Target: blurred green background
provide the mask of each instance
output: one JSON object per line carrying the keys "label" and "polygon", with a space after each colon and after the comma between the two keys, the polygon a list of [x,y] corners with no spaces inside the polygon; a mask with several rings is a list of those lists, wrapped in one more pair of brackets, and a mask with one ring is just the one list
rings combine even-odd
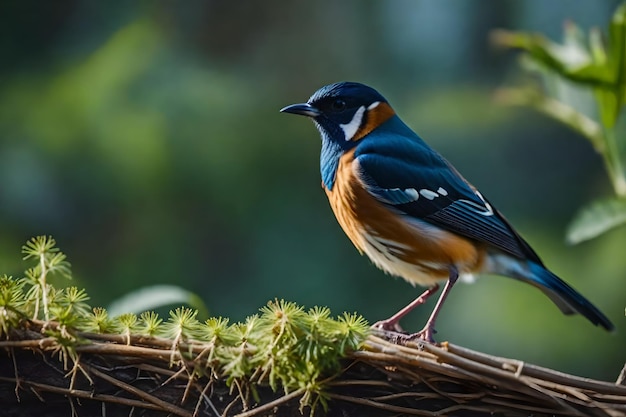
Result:
{"label": "blurred green background", "polygon": [[[106,305],[129,291],[152,284],[175,284],[200,294],[213,314],[242,320],[275,296],[310,306],[327,305],[335,312],[358,311],[372,322],[389,316],[421,292],[399,279],[388,278],[357,253],[336,223],[319,183],[319,137],[310,121],[278,113],[284,105],[304,101],[319,86],[344,79],[369,83],[387,97],[403,119],[452,162],[498,206],[541,255],[548,266],[588,297],[615,322],[618,332],[610,335],[579,317],[565,317],[536,289],[502,277],[487,277],[454,289],[438,323],[438,339],[591,377],[615,380],[625,358],[626,229],[622,228],[575,247],[564,245],[564,228],[582,203],[612,193],[600,160],[585,140],[558,124],[528,110],[501,107],[491,99],[496,88],[517,81],[516,54],[490,48],[487,35],[493,28],[539,31],[559,41],[566,18],[586,28],[605,25],[619,1],[578,0],[366,1],[189,1],[139,2],[66,0],[54,2],[1,2],[0,14],[0,271],[19,275],[24,268],[18,250],[34,234],[52,234],[72,262],[76,285],[86,287],[94,305]],[[404,328],[419,330],[432,307],[432,303],[407,317]]]}

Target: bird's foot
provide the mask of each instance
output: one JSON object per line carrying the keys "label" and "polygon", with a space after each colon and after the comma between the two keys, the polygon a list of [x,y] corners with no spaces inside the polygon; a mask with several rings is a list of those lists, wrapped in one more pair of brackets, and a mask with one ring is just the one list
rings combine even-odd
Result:
{"label": "bird's foot", "polygon": [[437,344],[433,336],[436,332],[433,326],[428,324],[420,331],[407,336],[408,341],[419,341],[426,342],[432,344]]}
{"label": "bird's foot", "polygon": [[409,336],[409,334],[405,331],[402,328],[399,324],[398,320],[388,319],[375,322],[371,327],[375,334],[389,341],[396,344],[402,344],[401,340]]}
{"label": "bird's foot", "polygon": [[392,332],[406,334],[404,330],[400,325],[398,320],[388,319],[386,320],[382,320],[375,323],[371,326],[372,328],[388,332]]}
{"label": "bird's foot", "polygon": [[432,325],[431,326],[427,325],[420,331],[415,333],[409,334],[406,332],[396,323],[383,320],[372,325],[373,330],[380,332],[380,336],[384,338],[392,343],[402,345],[406,345],[411,343],[418,344],[422,342],[426,343],[435,344],[437,343],[433,337],[436,331]]}

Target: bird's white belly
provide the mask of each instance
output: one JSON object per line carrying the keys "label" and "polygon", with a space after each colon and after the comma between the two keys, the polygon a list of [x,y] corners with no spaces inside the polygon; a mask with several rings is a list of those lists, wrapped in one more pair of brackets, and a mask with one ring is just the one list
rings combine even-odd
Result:
{"label": "bird's white belly", "polygon": [[375,237],[367,232],[362,232],[362,247],[364,252],[376,266],[388,274],[402,278],[414,285],[430,287],[442,281],[441,277],[435,276],[427,268],[441,269],[443,265],[428,265],[423,262],[419,264],[404,261],[394,254],[394,249],[401,250],[403,245],[392,242],[384,242],[379,238]]}
{"label": "bird's white belly", "polygon": [[446,231],[418,219],[393,212],[372,197],[366,190],[362,182],[355,174],[352,151],[341,156],[333,190],[325,189],[335,216],[346,234],[361,253],[365,253],[378,268],[391,275],[400,277],[412,284],[430,287],[448,279],[451,270],[456,270],[462,276],[476,269],[479,260],[477,251],[471,243]]}
{"label": "bird's white belly", "polygon": [[[448,276],[443,277],[433,273],[433,270],[449,269],[451,265],[445,265],[437,263],[420,260],[414,263],[405,261],[397,256],[394,252],[400,251],[406,248],[400,243],[389,241],[366,232],[361,232],[362,242],[361,247],[363,251],[375,265],[386,273],[394,276],[402,278],[413,285],[418,285],[427,287],[431,287],[446,280]],[[460,279],[466,282],[472,282],[476,279],[474,275],[460,268]]]}

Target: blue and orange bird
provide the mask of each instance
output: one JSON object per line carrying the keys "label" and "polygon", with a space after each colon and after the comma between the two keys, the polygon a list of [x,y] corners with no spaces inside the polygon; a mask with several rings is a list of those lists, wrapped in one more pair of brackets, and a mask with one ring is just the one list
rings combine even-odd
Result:
{"label": "blue and orange bird", "polygon": [[289,105],[280,111],[312,118],[322,137],[321,160],[322,184],[338,222],[357,249],[368,256],[375,265],[387,273],[428,288],[424,293],[389,319],[378,322],[373,326],[390,331],[402,331],[398,321],[438,290],[439,282],[447,282],[423,330],[410,336],[433,342],[434,326],[442,305],[459,276],[488,273],[506,276],[529,283],[544,292],[564,314],[580,313],[594,324],[612,330],[613,326],[609,319],[573,288],[547,269],[536,253],[492,204],[447,161],[401,121],[385,98],[375,90],[361,83],[341,82],[323,87],[313,94],[307,103]]}

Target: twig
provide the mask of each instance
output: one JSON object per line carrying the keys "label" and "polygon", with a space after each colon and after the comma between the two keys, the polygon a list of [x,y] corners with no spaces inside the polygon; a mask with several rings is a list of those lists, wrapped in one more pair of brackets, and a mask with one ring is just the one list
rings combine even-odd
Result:
{"label": "twig", "polygon": [[144,400],[146,402],[161,407],[159,408],[177,416],[186,417],[192,417],[192,413],[189,412],[182,408],[174,406],[174,405],[162,400],[139,389],[116,379],[104,373],[93,367],[89,367],[90,371],[96,376]]}
{"label": "twig", "polygon": [[305,388],[301,388],[270,402],[264,404],[251,410],[237,414],[233,417],[252,417],[259,414],[272,409],[292,400],[304,394],[306,390]]}
{"label": "twig", "polygon": [[437,416],[441,414],[438,411],[434,412],[392,405],[382,403],[368,399],[349,396],[339,394],[329,393],[328,396],[331,399],[350,402],[382,410],[396,413],[400,413],[408,415],[427,416]]}
{"label": "twig", "polygon": [[[86,399],[123,405],[130,406],[157,411],[162,411],[161,407],[155,404],[152,404],[137,400],[130,399],[113,395],[101,394],[95,394],[91,391],[77,390],[71,390],[61,387],[29,381],[23,381],[23,384],[29,386],[32,392],[39,398],[41,402],[46,402],[37,392],[37,390],[58,394],[65,396],[71,396],[77,398]],[[13,379],[0,376],[0,381],[4,381],[14,383]]]}

